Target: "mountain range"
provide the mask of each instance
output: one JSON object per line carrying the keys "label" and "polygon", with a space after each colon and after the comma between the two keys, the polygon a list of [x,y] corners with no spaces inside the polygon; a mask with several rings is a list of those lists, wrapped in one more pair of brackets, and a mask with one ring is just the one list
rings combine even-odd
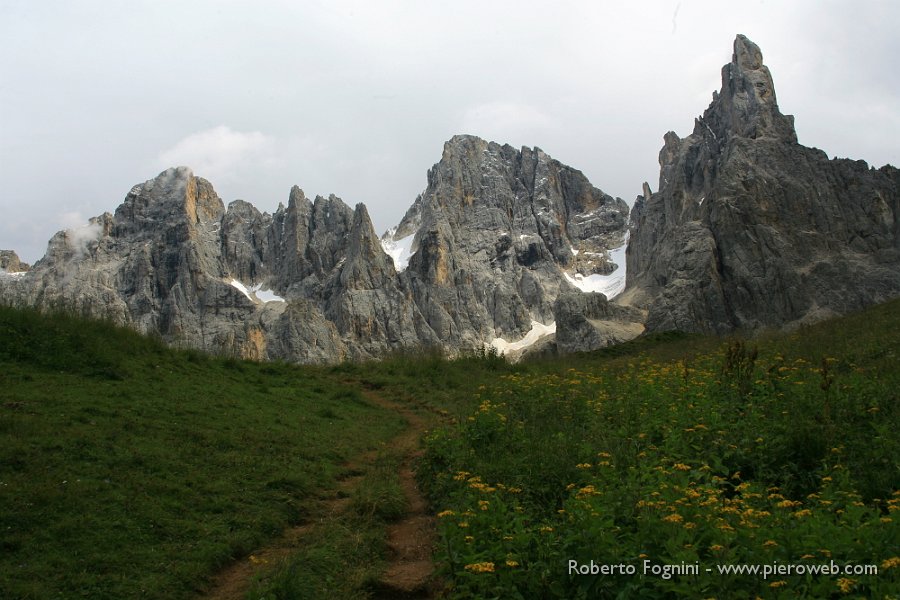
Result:
{"label": "mountain range", "polygon": [[335,196],[308,199],[297,186],[272,215],[238,199],[226,207],[209,182],[184,167],[170,169],[131,189],[117,210],[92,218],[87,226],[55,234],[44,257],[30,268],[9,251],[0,252],[0,302],[71,311],[124,324],[177,345],[262,360],[277,359],[308,363],[366,359],[433,348],[449,354],[489,347],[516,356],[526,352],[562,353],[589,350],[631,339],[646,331],[673,330],[711,332],[791,327],[856,310],[900,294],[900,171],[890,165],[874,170],[861,161],[835,159],[798,143],[792,117],[779,112],[771,75],[757,46],[739,34],[731,61],[722,68],[722,87],[686,139],[667,132],[661,152],[658,192],[646,185],[632,207],[594,187],[580,171],[557,162],[538,148],[514,148],[462,134],[445,143],[441,158],[427,173],[427,185],[398,225],[379,238],[364,205],[349,206]]}

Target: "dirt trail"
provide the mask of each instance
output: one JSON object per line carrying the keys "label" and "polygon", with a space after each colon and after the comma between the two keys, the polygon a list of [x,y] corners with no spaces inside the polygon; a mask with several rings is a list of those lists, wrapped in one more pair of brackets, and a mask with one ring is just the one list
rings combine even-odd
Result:
{"label": "dirt trail", "polygon": [[[427,504],[417,485],[413,468],[415,459],[419,456],[419,441],[426,428],[425,420],[408,407],[385,398],[372,389],[363,389],[362,393],[367,400],[385,409],[398,413],[406,419],[408,426],[402,433],[388,442],[387,446],[403,457],[399,474],[400,485],[407,501],[407,513],[398,521],[387,526],[387,537],[389,565],[373,592],[374,599],[426,599],[434,596],[433,581],[434,565],[431,557],[434,538],[434,519],[427,511]],[[349,465],[348,474],[339,481],[333,497],[323,501],[315,519],[287,529],[273,542],[223,569],[215,578],[210,590],[200,597],[209,600],[243,600],[255,575],[271,568],[287,557],[299,547],[304,536],[308,535],[319,520],[342,514],[348,510],[352,493],[362,480],[362,469],[355,465],[368,465],[374,461],[377,452],[373,451],[364,454]]]}
{"label": "dirt trail", "polygon": [[434,589],[430,586],[433,582],[434,564],[432,560],[432,550],[435,537],[435,519],[428,513],[425,499],[418,487],[413,468],[415,460],[420,456],[419,441],[426,428],[425,420],[407,407],[386,399],[367,389],[364,393],[366,398],[384,408],[400,413],[409,423],[409,428],[390,442],[403,456],[399,477],[402,490],[407,501],[407,513],[403,518],[388,527],[387,535],[390,565],[380,580],[375,595],[376,599],[407,598],[432,598]]}

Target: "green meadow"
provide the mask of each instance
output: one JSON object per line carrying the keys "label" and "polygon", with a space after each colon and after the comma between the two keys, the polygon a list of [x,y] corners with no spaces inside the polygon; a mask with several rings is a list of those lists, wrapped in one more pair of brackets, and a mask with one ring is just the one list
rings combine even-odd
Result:
{"label": "green meadow", "polygon": [[[247,598],[365,598],[375,596],[375,582],[389,560],[383,532],[405,509],[395,483],[400,460],[387,444],[408,426],[399,414],[369,401],[373,393],[413,409],[430,423],[416,471],[437,518],[435,557],[444,598],[887,598],[900,596],[900,300],[855,315],[786,333],[727,339],[673,334],[649,336],[604,351],[512,365],[488,352],[449,361],[435,354],[399,355],[379,362],[320,367],[248,362],[174,349],[120,328],[67,316],[0,308],[0,598],[196,598],[209,590],[217,572],[268,544],[290,525],[312,523],[312,532],[294,554],[254,581]],[[321,506],[350,474],[361,478],[344,515],[322,515]],[[719,573],[724,565],[783,566],[769,575]],[[812,574],[822,564],[859,567],[860,573]],[[698,566],[698,574],[672,572],[672,566]]]}
{"label": "green meadow", "polygon": [[[436,549],[451,598],[893,598],[900,592],[900,326],[900,303],[896,301],[857,315],[784,334],[774,334],[750,340],[702,338],[671,334],[564,361],[541,362],[510,368],[473,392],[469,410],[460,412],[453,423],[428,433],[420,475],[432,498],[442,538]],[[728,565],[769,566],[770,574],[722,573]],[[842,572],[823,576],[819,566],[837,564]]]}
{"label": "green meadow", "polygon": [[366,403],[356,388],[321,370],[209,357],[198,352],[170,350],[156,341],[119,328],[58,315],[52,316],[0,308],[0,598],[187,598],[207,589],[208,577],[238,558],[244,558],[290,525],[307,519],[321,496],[333,487],[349,459],[377,447],[405,427],[402,418]]}

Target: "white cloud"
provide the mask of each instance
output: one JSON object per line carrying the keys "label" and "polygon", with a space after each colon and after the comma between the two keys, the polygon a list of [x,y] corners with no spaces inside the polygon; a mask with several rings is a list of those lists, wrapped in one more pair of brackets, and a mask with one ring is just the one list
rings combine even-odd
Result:
{"label": "white cloud", "polygon": [[279,161],[276,139],[259,131],[243,132],[233,130],[227,126],[222,125],[189,135],[158,155],[157,167],[164,168],[180,165],[187,165],[200,176],[213,181],[229,181],[243,173],[250,172],[259,168],[276,166]]}
{"label": "white cloud", "polygon": [[81,257],[85,255],[90,242],[98,240],[101,236],[102,232],[102,226],[97,222],[91,222],[79,212],[75,211],[69,211],[61,214],[58,219],[65,231],[67,243],[75,250],[77,256]]}

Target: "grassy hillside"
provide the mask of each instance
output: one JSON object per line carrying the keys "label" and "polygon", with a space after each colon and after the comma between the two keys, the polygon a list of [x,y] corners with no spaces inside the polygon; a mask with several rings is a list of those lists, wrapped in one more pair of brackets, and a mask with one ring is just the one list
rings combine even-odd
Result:
{"label": "grassy hillside", "polygon": [[44,317],[32,312],[0,308],[0,597],[190,598],[220,566],[245,555],[289,524],[303,518],[316,496],[331,486],[346,460],[374,447],[403,428],[401,418],[366,403],[357,391],[321,370],[211,358],[196,352],[170,350],[153,340],[108,325],[61,316]]}
{"label": "grassy hillside", "polygon": [[[523,365],[499,373],[494,383],[480,384],[455,423],[429,433],[421,475],[440,518],[439,553],[452,597],[559,598],[895,597],[900,591],[900,373],[900,302],[895,301],[858,315],[785,334],[731,340],[673,335],[645,339],[601,353]],[[722,575],[718,565],[803,565],[802,574]],[[809,575],[808,568],[830,563],[877,566],[879,574]],[[700,574],[664,577],[665,565],[698,565]],[[590,574],[591,563],[620,566],[618,571]]]}
{"label": "grassy hillside", "polygon": [[[222,566],[253,551],[288,525],[303,520],[353,458],[375,448],[381,456],[354,495],[350,514],[320,521],[294,558],[280,565],[253,587],[250,598],[368,597],[367,575],[348,575],[355,562],[370,570],[385,556],[381,532],[360,516],[400,505],[371,498],[396,494],[390,483],[397,461],[381,444],[404,428],[400,417],[365,400],[372,393],[418,409],[437,425],[426,435],[419,475],[440,518],[437,554],[450,597],[840,598],[900,596],[900,368],[900,300],[849,317],[796,331],[743,340],[669,334],[643,338],[606,351],[515,365],[489,354],[448,361],[436,355],[398,356],[380,362],[319,368],[250,363],[167,349],[157,342],[108,325],[0,308],[0,597],[182,598],[194,596]],[[878,575],[731,575],[641,576],[645,559],[651,565],[765,565],[872,564]],[[582,575],[568,571],[570,562],[634,566],[638,574]]]}

